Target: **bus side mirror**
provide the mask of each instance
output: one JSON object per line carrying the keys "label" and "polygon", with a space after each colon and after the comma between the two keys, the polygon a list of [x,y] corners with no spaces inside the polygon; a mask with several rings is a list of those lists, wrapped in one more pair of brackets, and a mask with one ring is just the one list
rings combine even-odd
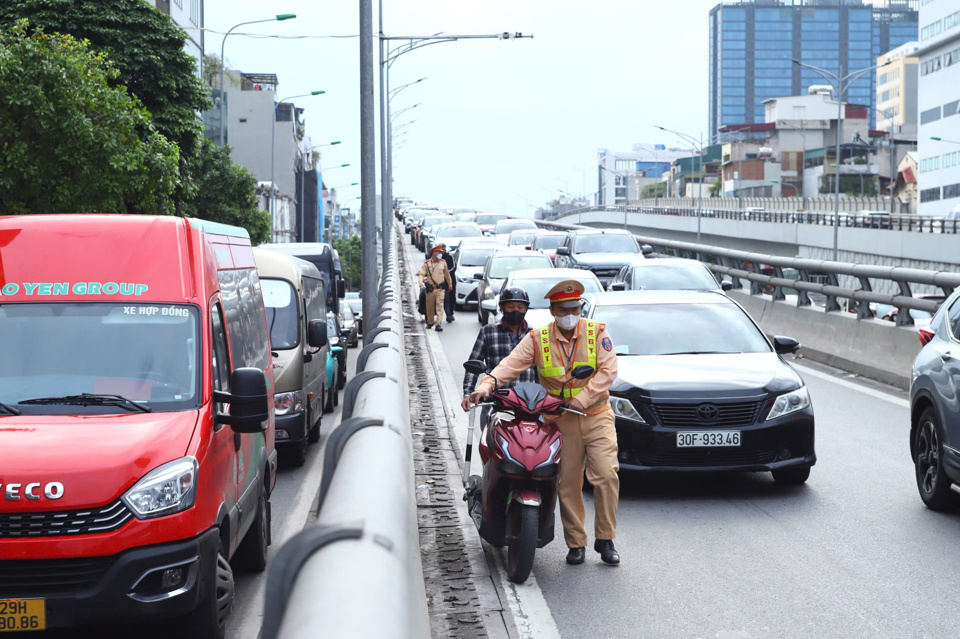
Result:
{"label": "bus side mirror", "polygon": [[270,413],[265,376],[262,370],[252,367],[235,369],[231,375],[231,392],[214,391],[214,401],[230,404],[230,414],[218,413],[215,417],[215,422],[221,424],[229,424],[235,433],[260,433],[266,430]]}

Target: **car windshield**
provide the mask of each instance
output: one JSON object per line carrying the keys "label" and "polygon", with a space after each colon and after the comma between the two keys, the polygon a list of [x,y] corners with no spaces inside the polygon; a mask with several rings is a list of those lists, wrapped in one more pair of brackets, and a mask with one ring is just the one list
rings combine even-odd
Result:
{"label": "car windshield", "polygon": [[669,289],[719,289],[718,281],[703,267],[696,263],[689,265],[660,265],[653,263],[648,266],[640,266],[634,267],[632,288],[660,290]]}
{"label": "car windshield", "polygon": [[261,283],[270,336],[271,347],[276,350],[292,349],[299,344],[299,305],[297,301],[296,291],[288,281],[284,280],[264,278]]}
{"label": "car windshield", "polygon": [[496,234],[508,234],[515,230],[528,229],[535,233],[537,229],[535,223],[529,220],[500,220],[495,227]]}
{"label": "car windshield", "polygon": [[639,249],[635,241],[631,236],[619,234],[591,234],[581,236],[576,238],[574,248],[574,253],[638,253]]}
{"label": "car windshield", "polygon": [[[527,292],[530,299],[530,308],[537,309],[545,309],[549,307],[549,300],[543,298],[551,288],[568,277],[545,277],[543,278],[514,278],[510,281],[509,286],[522,288]],[[602,288],[595,278],[588,279],[584,278],[579,280],[584,287],[584,293],[598,293],[602,292]]]}
{"label": "car windshield", "polygon": [[483,235],[478,226],[457,226],[441,229],[437,233],[437,239],[446,238],[480,237]]}
{"label": "car windshield", "polygon": [[551,250],[555,249],[561,245],[567,235],[538,235],[535,239],[535,248],[540,249]]}
{"label": "car windshield", "polygon": [[[83,394],[120,395],[156,411],[181,410],[197,405],[199,398],[199,308],[187,305],[124,302],[120,304],[98,303],[22,303],[0,304],[0,402],[12,405],[24,400],[45,397],[60,397]],[[70,406],[71,412],[118,412],[115,407],[93,406],[81,408]],[[63,406],[30,406],[30,412],[62,412]]]}
{"label": "car windshield", "polygon": [[487,248],[462,248],[459,260],[459,266],[476,267],[484,266],[487,258],[498,248],[494,246]]}
{"label": "car windshield", "polygon": [[686,303],[664,304],[599,305],[595,309],[593,319],[605,323],[615,346],[615,353],[623,355],[666,355],[692,353],[749,353],[770,352],[770,347],[760,332],[740,308],[733,304],[704,304]]}
{"label": "car windshield", "polygon": [[345,324],[348,323],[352,323],[354,320],[354,315],[348,303],[341,308],[342,320]]}
{"label": "car windshield", "polygon": [[450,218],[446,216],[441,217],[425,217],[422,225],[424,228],[430,229],[440,224],[449,222]]}
{"label": "car windshield", "polygon": [[532,230],[528,232],[522,231],[516,231],[510,234],[509,245],[529,245],[535,235],[536,231]]}
{"label": "car windshield", "polygon": [[349,300],[345,300],[346,304],[355,315],[362,313],[362,300],[358,299],[351,299]]}
{"label": "car windshield", "polygon": [[553,266],[550,260],[547,256],[541,254],[532,254],[528,256],[508,256],[494,257],[492,261],[489,277],[492,279],[506,279],[512,272],[536,268],[544,268]]}
{"label": "car windshield", "polygon": [[499,221],[505,218],[507,216],[500,214],[478,214],[474,221],[480,225],[487,225],[494,224]]}
{"label": "car windshield", "polygon": [[336,325],[336,321],[332,318],[328,317],[327,322],[328,338],[335,339],[340,337]]}

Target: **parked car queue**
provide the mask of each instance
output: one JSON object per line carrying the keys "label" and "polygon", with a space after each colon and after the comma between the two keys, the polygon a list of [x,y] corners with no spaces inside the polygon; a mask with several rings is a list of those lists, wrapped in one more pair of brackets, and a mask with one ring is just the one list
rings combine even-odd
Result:
{"label": "parked car queue", "polygon": [[0,630],[31,631],[153,620],[171,623],[179,636],[221,638],[234,596],[233,571],[263,572],[270,542],[270,503],[279,464],[301,465],[307,444],[318,440],[321,415],[332,410],[346,376],[326,302],[340,297],[330,246],[301,246],[306,257],[327,256],[320,266],[266,246],[254,249],[244,229],[189,218],[70,214],[1,217],[0,332],[0,420],[6,434],[0,452],[0,539],[5,551],[0,561]]}

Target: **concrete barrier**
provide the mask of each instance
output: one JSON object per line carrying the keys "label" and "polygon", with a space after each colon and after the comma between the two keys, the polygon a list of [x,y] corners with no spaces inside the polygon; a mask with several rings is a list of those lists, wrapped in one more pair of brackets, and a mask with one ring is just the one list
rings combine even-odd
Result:
{"label": "concrete barrier", "polygon": [[860,320],[853,313],[825,312],[821,307],[799,307],[787,302],[771,300],[769,296],[751,295],[743,291],[729,291],[730,297],[742,305],[768,336],[785,335],[797,339],[801,344],[801,353],[804,357],[904,389],[908,389],[912,364],[921,347],[917,327],[892,327],[890,322],[873,319]]}

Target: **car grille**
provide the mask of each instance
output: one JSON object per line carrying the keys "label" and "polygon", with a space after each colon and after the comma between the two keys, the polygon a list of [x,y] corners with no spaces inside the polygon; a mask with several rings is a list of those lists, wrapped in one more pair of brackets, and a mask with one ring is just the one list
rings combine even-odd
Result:
{"label": "car grille", "polygon": [[642,466],[663,466],[686,467],[721,466],[762,465],[774,462],[776,458],[776,451],[752,451],[733,448],[712,448],[708,450],[691,449],[658,451],[637,450],[637,459]]}
{"label": "car grille", "polygon": [[120,499],[105,507],[80,510],[47,512],[43,513],[0,513],[0,539],[8,538],[65,536],[111,532],[121,528],[133,515]]}
{"label": "car grille", "polygon": [[620,268],[614,268],[610,269],[606,268],[593,268],[592,271],[597,277],[599,279],[609,278],[611,279],[616,277],[619,272]]}
{"label": "car grille", "polygon": [[[655,403],[651,405],[656,416],[661,425],[668,427],[724,427],[749,425],[755,423],[763,401],[733,403],[719,404],[706,403],[696,404],[681,404]],[[701,407],[715,407],[716,415],[711,419],[702,419],[700,413],[714,411],[708,410],[700,411]]]}
{"label": "car grille", "polygon": [[95,557],[87,558],[0,561],[0,597],[20,597],[53,592],[62,593],[76,592],[94,586],[113,564],[114,557]]}

